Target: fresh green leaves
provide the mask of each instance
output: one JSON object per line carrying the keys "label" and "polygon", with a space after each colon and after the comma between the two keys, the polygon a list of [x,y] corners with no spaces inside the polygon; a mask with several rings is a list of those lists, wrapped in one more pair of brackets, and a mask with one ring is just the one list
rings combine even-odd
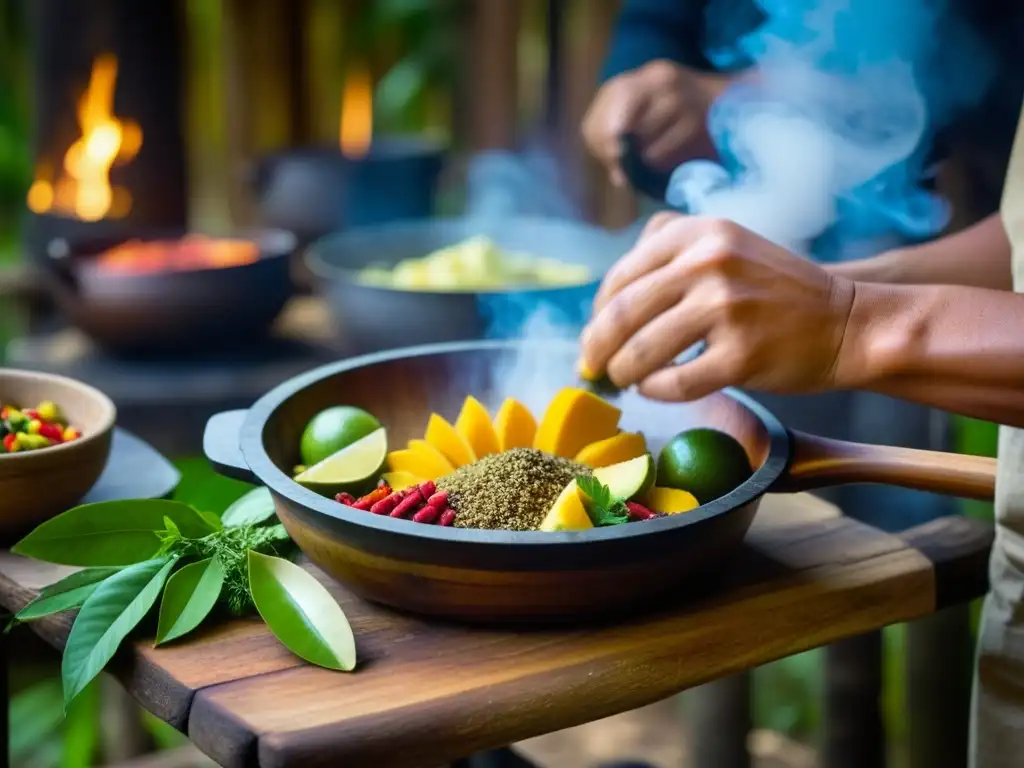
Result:
{"label": "fresh green leaves", "polygon": [[292,653],[309,662],[330,669],[350,671],[356,666],[356,655],[354,637],[350,626],[340,607],[327,590],[308,572],[287,560],[250,551],[248,557],[250,590],[258,611],[273,633]]}
{"label": "fresh green leaves", "polygon": [[227,508],[221,519],[224,527],[239,527],[245,525],[258,525],[274,517],[275,513],[274,503],[269,490],[263,486],[248,492]]}
{"label": "fresh green leaves", "polygon": [[26,621],[39,618],[81,606],[100,584],[103,580],[117,572],[118,568],[88,568],[76,572],[42,589],[38,596],[19,611],[14,617],[15,621]]}
{"label": "fresh green leaves", "polygon": [[212,523],[186,504],[167,500],[133,500],[102,502],[76,507],[41,524],[12,548],[12,552],[48,562],[66,565],[107,567],[129,565],[146,561],[156,556],[162,546],[157,533],[165,529],[165,519],[172,521],[183,537],[200,538],[216,531]]}
{"label": "fresh green leaves", "polygon": [[62,664],[62,675],[65,703],[70,702],[108,663],[127,634],[139,624],[155,603],[176,561],[176,557],[168,556],[131,565],[106,578],[85,601],[73,625],[66,644]]}
{"label": "fresh green leaves", "polygon": [[[321,584],[300,567],[275,555],[294,547],[284,527],[278,522],[269,490],[260,487],[244,495],[219,518],[176,501],[150,500],[106,502],[79,506],[40,525],[14,547],[15,553],[54,563],[87,567],[47,587],[15,617],[15,621],[28,620],[80,607],[67,641],[62,666],[64,701],[69,704],[109,662],[122,641],[143,620],[163,593],[157,625],[156,646],[178,639],[197,628],[220,602],[236,614],[256,607],[276,637],[295,654],[314,664],[337,670],[352,670],[356,664],[353,633],[340,607]],[[171,575],[178,563],[185,565]]]}
{"label": "fresh green leaves", "polygon": [[220,595],[224,582],[224,568],[219,558],[213,557],[186,565],[171,576],[167,582],[162,598],[155,644],[159,645],[181,637],[195,629],[213,609]]}
{"label": "fresh green leaves", "polygon": [[615,498],[608,487],[592,476],[579,475],[576,479],[577,487],[589,500],[584,506],[595,527],[623,524],[629,521],[628,512],[623,499]]}

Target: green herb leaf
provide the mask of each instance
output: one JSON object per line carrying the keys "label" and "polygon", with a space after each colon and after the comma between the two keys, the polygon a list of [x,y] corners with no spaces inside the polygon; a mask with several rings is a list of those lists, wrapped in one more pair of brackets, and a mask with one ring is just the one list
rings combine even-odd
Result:
{"label": "green herb leaf", "polygon": [[164,531],[172,537],[177,538],[181,538],[181,534],[180,530],[173,520],[166,516],[163,517],[164,526]]}
{"label": "green herb leaf", "polygon": [[577,487],[587,498],[584,503],[584,507],[594,526],[599,527],[621,524],[628,522],[628,511],[622,500],[613,498],[610,489],[594,477],[581,475],[576,478]]}
{"label": "green herb leaf", "polygon": [[65,703],[66,707],[108,663],[125,637],[139,624],[155,603],[176,561],[176,557],[165,557],[135,564],[121,570],[105,579],[85,601],[73,625],[66,644],[62,661],[62,674]]}
{"label": "green herb leaf", "polygon": [[204,519],[213,530],[218,531],[224,527],[220,517],[214,513],[200,509],[196,509],[197,514]]}
{"label": "green herb leaf", "polygon": [[76,572],[42,589],[37,597],[20,610],[14,617],[14,621],[27,621],[58,613],[81,606],[104,579],[118,572],[118,568],[88,568]]}
{"label": "green herb leaf", "polygon": [[171,519],[185,538],[201,538],[215,531],[207,520],[185,503],[167,500],[123,500],[89,504],[76,507],[41,524],[13,547],[12,552],[52,563],[80,566],[125,566],[150,560],[160,551],[161,543],[158,532],[165,530],[164,518]]}
{"label": "green herb leaf", "polygon": [[161,601],[155,646],[181,637],[195,629],[211,611],[219,598],[224,581],[224,568],[219,558],[213,557],[186,565],[168,579]]}
{"label": "green herb leaf", "polygon": [[248,492],[227,508],[221,519],[224,527],[239,527],[245,525],[257,525],[275,516],[276,512],[270,492],[267,488],[261,487]]}
{"label": "green herb leaf", "polygon": [[590,499],[594,506],[604,509],[607,509],[611,504],[611,494],[609,488],[592,476],[582,475],[576,477],[577,487]]}
{"label": "green herb leaf", "polygon": [[308,662],[334,670],[351,671],[356,665],[356,650],[352,630],[341,608],[327,590],[308,572],[288,560],[251,551],[248,553],[249,585],[253,600],[262,618],[279,641],[293,653]]}

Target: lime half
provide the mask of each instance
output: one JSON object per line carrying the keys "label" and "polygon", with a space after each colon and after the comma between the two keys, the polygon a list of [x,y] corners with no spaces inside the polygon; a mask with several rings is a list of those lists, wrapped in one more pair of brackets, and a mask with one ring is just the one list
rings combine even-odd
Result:
{"label": "lime half", "polygon": [[307,469],[295,478],[296,482],[319,492],[335,493],[352,488],[359,488],[367,485],[377,474],[383,466],[387,453],[386,429],[379,428]]}
{"label": "lime half", "polygon": [[362,409],[350,406],[334,406],[321,411],[312,418],[302,433],[300,447],[301,463],[309,467],[323,461],[342,449],[351,445],[360,439],[381,428],[381,424],[373,415]]}

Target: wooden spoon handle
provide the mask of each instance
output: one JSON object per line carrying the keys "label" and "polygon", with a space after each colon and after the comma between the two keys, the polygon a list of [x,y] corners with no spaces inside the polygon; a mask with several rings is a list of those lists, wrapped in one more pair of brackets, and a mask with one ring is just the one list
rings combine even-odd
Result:
{"label": "wooden spoon handle", "polygon": [[792,453],[790,463],[783,475],[772,487],[773,491],[794,492],[855,483],[876,483],[981,500],[992,500],[995,495],[996,459],[881,445],[871,445],[830,439],[790,430]]}

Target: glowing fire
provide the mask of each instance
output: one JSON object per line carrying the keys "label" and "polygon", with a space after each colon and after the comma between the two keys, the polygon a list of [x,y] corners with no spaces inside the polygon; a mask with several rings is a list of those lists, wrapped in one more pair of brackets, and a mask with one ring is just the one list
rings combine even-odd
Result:
{"label": "glowing fire", "polygon": [[95,60],[89,82],[77,105],[77,115],[81,135],[69,148],[64,156],[61,172],[53,182],[53,170],[43,164],[37,169],[36,177],[28,192],[27,205],[35,213],[51,212],[74,217],[87,221],[97,221],[106,217],[119,218],[126,216],[131,207],[131,195],[126,189],[111,186],[109,175],[113,165],[126,163],[135,157],[142,143],[142,131],[137,123],[114,117],[113,106],[118,64],[114,54],[102,54]]}
{"label": "glowing fire", "polygon": [[188,271],[243,266],[259,260],[260,250],[254,242],[246,240],[211,238],[200,235],[188,235],[179,240],[158,240],[152,241],[130,240],[100,254],[97,259],[99,266],[112,271],[135,274],[172,271]]}
{"label": "glowing fire", "polygon": [[372,82],[368,68],[358,66],[345,80],[342,97],[339,137],[341,151],[346,156],[355,159],[365,157],[371,145],[373,114]]}

